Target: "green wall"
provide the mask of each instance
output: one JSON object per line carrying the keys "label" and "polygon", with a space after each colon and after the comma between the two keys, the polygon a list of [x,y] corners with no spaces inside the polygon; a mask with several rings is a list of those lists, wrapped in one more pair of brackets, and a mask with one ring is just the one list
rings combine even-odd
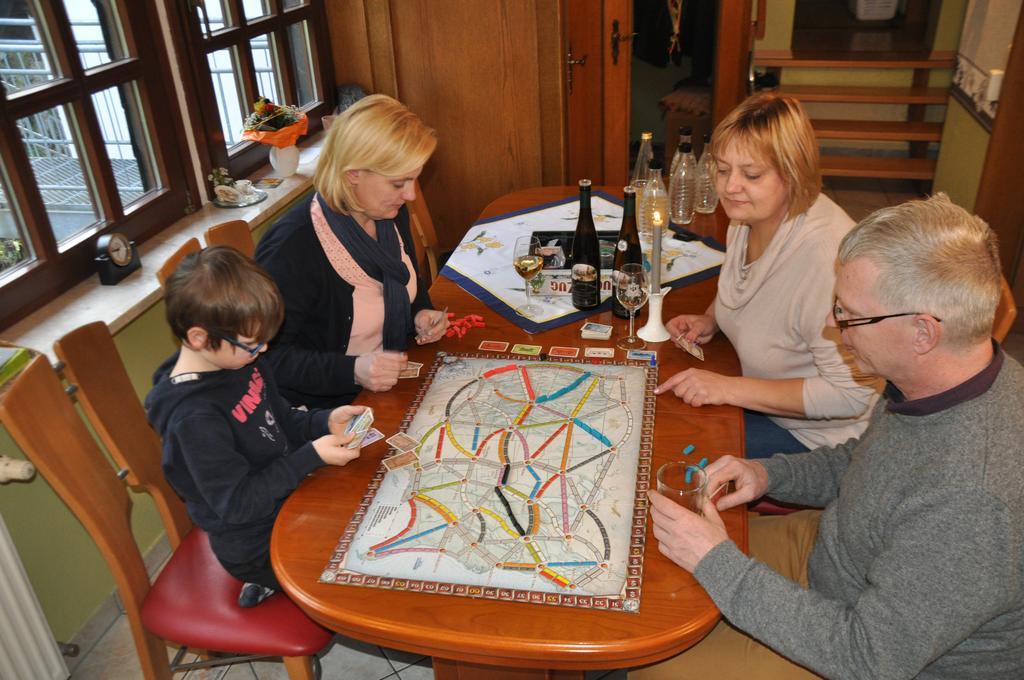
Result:
{"label": "green wall", "polygon": [[968,211],[973,212],[978,189],[990,138],[990,134],[982,126],[957,100],[950,99],[942,135],[942,139],[933,186],[935,192],[946,192],[953,201]]}
{"label": "green wall", "polygon": [[[38,474],[29,482],[13,482],[0,486],[0,510],[56,639],[67,642],[97,610],[114,588],[114,581],[99,551],[83,527],[58,497],[44,478]],[[163,302],[148,310],[114,337],[140,399],[149,388],[151,374],[161,360],[173,352],[174,344],[164,322]],[[147,495],[132,493],[133,506],[132,523],[136,541],[145,553],[157,543],[163,534],[163,528],[154,505]],[[25,458],[6,431],[0,428],[0,451],[12,457]]]}

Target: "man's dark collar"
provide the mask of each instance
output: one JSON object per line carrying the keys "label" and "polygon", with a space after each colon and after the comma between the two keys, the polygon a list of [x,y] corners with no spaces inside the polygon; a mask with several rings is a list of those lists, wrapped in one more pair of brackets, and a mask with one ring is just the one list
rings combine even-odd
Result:
{"label": "man's dark collar", "polygon": [[988,366],[964,382],[946,391],[916,400],[907,400],[899,389],[890,382],[886,382],[885,395],[888,401],[886,408],[889,412],[901,415],[922,416],[934,414],[981,396],[991,387],[999,373],[1004,361],[1004,355],[998,343],[993,339],[993,357]]}

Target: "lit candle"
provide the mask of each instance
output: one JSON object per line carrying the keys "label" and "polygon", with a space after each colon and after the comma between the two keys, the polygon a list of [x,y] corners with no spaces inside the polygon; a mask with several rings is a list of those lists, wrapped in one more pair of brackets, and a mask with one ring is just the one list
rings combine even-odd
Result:
{"label": "lit candle", "polygon": [[651,212],[652,218],[652,246],[651,269],[651,287],[650,292],[652,295],[660,293],[661,287],[661,261],[662,239],[663,216],[659,210],[656,209]]}

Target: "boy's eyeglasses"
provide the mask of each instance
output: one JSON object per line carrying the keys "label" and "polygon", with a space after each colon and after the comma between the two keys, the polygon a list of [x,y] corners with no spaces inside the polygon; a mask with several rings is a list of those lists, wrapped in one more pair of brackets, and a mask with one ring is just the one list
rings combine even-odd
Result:
{"label": "boy's eyeglasses", "polygon": [[[839,308],[837,298],[834,302],[832,312],[837,325],[840,330],[844,330],[850,327],[876,324],[886,319],[921,314],[923,312],[909,312],[870,317],[863,317],[848,319],[841,319],[840,316],[843,312],[842,308]],[[941,323],[941,319],[933,316],[937,322]]]}
{"label": "boy's eyeglasses", "polygon": [[231,345],[248,353],[253,357],[256,357],[264,347],[266,343],[260,343],[254,346],[250,346],[243,343],[234,338],[228,336],[217,332],[211,332],[210,335],[227,342]]}

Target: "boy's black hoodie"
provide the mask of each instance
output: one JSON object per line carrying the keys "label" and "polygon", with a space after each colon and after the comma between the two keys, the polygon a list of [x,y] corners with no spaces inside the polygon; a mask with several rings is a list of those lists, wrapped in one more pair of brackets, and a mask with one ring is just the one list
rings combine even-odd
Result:
{"label": "boy's black hoodie", "polygon": [[310,441],[327,433],[330,410],[303,411],[294,409],[279,395],[268,365],[260,358],[243,368],[169,376],[177,360],[177,353],[160,366],[154,376],[155,386],[145,400],[148,418],[163,439],[163,469],[168,482],[185,501],[192,520],[209,534],[213,551],[230,573],[236,567],[266,560],[272,527],[283,501],[304,477],[324,464]]}

